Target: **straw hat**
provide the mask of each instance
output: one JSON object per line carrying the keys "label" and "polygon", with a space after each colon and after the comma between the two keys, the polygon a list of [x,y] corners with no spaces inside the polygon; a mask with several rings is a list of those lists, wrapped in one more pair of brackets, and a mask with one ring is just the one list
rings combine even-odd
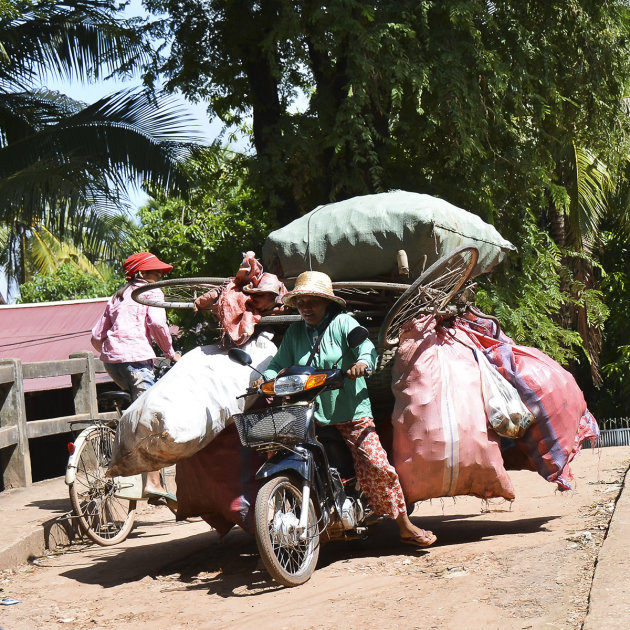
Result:
{"label": "straw hat", "polygon": [[295,300],[301,296],[309,296],[320,297],[331,301],[343,307],[346,307],[346,302],[341,298],[334,295],[331,278],[323,272],[313,271],[302,272],[297,278],[294,289],[284,296],[283,301],[288,306],[295,307]]}

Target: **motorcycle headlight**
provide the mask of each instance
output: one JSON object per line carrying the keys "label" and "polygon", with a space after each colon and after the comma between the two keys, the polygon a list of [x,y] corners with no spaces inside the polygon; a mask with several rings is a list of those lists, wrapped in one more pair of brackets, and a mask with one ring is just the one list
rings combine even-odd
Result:
{"label": "motorcycle headlight", "polygon": [[276,379],[274,386],[274,391],[276,395],[283,396],[291,395],[299,392],[304,391],[306,382],[309,376],[305,375],[291,375],[289,376],[283,376]]}

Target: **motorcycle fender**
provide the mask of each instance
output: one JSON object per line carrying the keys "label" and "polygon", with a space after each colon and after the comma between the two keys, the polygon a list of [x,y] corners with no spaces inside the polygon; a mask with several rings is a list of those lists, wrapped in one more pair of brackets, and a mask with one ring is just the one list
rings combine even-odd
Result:
{"label": "motorcycle fender", "polygon": [[266,479],[287,472],[292,472],[296,473],[302,478],[309,482],[313,481],[313,463],[311,453],[306,453],[305,457],[294,453],[283,453],[279,456],[275,456],[265,462],[256,473],[256,479]]}

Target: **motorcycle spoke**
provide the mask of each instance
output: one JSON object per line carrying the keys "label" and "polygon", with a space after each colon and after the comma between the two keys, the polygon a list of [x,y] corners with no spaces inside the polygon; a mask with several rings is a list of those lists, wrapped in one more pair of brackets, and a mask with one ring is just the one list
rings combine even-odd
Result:
{"label": "motorcycle spoke", "polygon": [[286,586],[292,587],[303,583],[309,579],[316,565],[319,554],[319,534],[312,498],[308,503],[308,535],[302,540],[299,525],[302,508],[303,497],[300,489],[293,481],[286,477],[276,477],[267,482],[260,491],[256,503],[256,538],[262,560],[273,579]]}
{"label": "motorcycle spoke", "polygon": [[287,541],[287,535],[277,531],[273,521],[280,515],[280,519],[284,516],[294,516],[299,521],[302,507],[293,494],[287,494],[286,489],[282,488],[273,498],[273,505],[269,505],[269,533],[273,548],[280,564],[287,572],[294,573],[300,569],[309,550],[308,540],[300,541],[295,539],[295,533],[291,539]]}

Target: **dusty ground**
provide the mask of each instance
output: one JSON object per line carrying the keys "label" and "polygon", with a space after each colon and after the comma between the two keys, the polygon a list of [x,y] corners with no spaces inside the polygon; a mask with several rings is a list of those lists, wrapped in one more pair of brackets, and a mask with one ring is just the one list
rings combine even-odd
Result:
{"label": "dusty ground", "polygon": [[145,509],[133,534],[124,544],[110,549],[76,544],[62,552],[37,559],[30,565],[0,575],[0,596],[17,598],[22,603],[0,607],[0,627],[4,630],[124,628],[130,630],[172,628],[289,629],[414,629],[579,629],[584,619],[595,561],[630,459],[630,446],[583,452],[573,464],[577,491],[562,495],[533,472],[510,473],[518,496],[514,504],[492,503],[486,512],[480,500],[466,497],[422,503],[413,514],[415,521],[439,534],[437,546],[426,551],[398,544],[393,522],[380,523],[366,543],[333,543],[323,547],[318,567],[310,582],[296,589],[283,589],[270,582],[258,562],[255,544],[243,531],[233,530],[222,542],[203,522],[175,524],[164,507]]}

